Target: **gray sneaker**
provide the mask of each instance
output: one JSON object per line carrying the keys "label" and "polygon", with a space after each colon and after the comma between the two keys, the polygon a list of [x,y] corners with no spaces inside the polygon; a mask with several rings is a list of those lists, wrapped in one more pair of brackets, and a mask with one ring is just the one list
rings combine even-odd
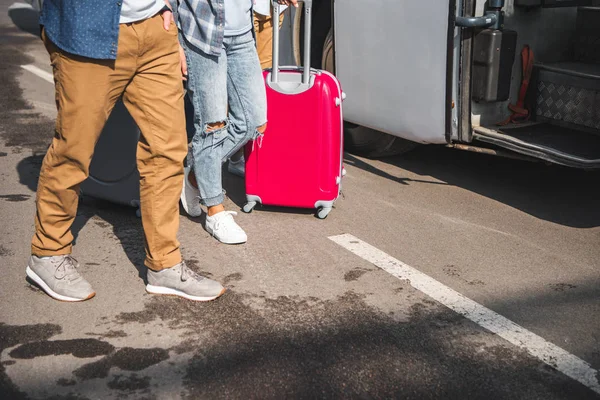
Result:
{"label": "gray sneaker", "polygon": [[148,269],[147,274],[148,283],[146,287],[147,292],[153,294],[173,295],[178,296],[195,301],[208,301],[216,299],[223,294],[226,290],[219,282],[206,278],[198,274],[185,265],[185,261],[172,267],[159,271],[155,271]]}
{"label": "gray sneaker", "polygon": [[230,159],[228,165],[228,172],[239,177],[245,178],[245,160],[243,156],[238,160],[236,161]]}
{"label": "gray sneaker", "polygon": [[72,302],[83,301],[94,297],[96,293],[88,282],[77,272],[78,262],[71,255],[44,257],[40,258],[32,255],[26,270],[27,276],[43,289],[48,295],[58,300]]}

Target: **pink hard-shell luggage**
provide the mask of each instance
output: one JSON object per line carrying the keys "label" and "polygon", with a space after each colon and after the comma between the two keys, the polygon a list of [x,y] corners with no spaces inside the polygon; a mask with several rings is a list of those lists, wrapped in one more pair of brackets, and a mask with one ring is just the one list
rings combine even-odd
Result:
{"label": "pink hard-shell luggage", "polygon": [[[257,203],[267,205],[318,209],[317,217],[325,218],[331,210],[341,191],[341,180],[344,173],[342,162],[343,158],[343,125],[342,102],[344,96],[337,78],[327,71],[310,69],[310,29],[312,1],[304,1],[305,45],[304,68],[294,67],[279,67],[279,35],[277,27],[273,30],[273,68],[264,72],[267,95],[267,128],[264,135],[248,143],[245,150],[246,166],[246,189],[247,203],[243,208],[243,212],[251,212]],[[279,6],[275,3],[274,15],[278,15]]]}

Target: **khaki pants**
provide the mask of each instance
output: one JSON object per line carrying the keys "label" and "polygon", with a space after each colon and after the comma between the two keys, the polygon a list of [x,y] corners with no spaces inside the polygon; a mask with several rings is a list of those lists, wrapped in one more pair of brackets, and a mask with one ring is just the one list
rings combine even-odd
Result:
{"label": "khaki pants", "polygon": [[145,236],[146,266],[154,270],[172,267],[181,261],[180,246],[176,237],[179,225],[179,200],[183,179],[183,161],[187,152],[187,139],[176,26],[172,24],[169,31],[164,30],[162,18],[158,15],[150,19],[130,24],[120,24],[117,60],[95,60],[70,54],[58,49],[47,37],[43,37],[53,68],[56,101],[58,113],[54,138],[42,164],[37,193],[37,211],[35,219],[35,234],[32,240],[32,255],[49,256],[71,254],[73,238],[71,228],[78,206],[79,186],[88,176],[95,145],[116,101],[122,96],[124,103],[142,132],[137,151],[137,164],[140,175],[140,186],[142,221]]}
{"label": "khaki pants", "polygon": [[[256,42],[257,50],[262,69],[271,68],[272,66],[272,45],[273,23],[272,17],[254,13],[254,27],[256,35]],[[279,26],[281,27],[285,15],[282,13],[279,18]]]}

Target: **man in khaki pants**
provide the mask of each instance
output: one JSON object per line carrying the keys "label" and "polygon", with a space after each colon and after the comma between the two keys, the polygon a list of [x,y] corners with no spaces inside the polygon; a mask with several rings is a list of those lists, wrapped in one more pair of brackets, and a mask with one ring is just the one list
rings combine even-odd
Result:
{"label": "man in khaki pants", "polygon": [[145,235],[146,265],[148,269],[148,282],[146,289],[149,293],[175,295],[197,301],[213,300],[226,291],[219,283],[198,275],[187,267],[183,261],[176,236],[179,225],[179,199],[183,181],[183,160],[187,152],[182,78],[185,68],[171,11],[164,0],[45,0],[40,21],[43,28],[42,37],[50,56],[54,76],[57,109],[58,113],[53,141],[43,161],[38,185],[35,222],[35,234],[32,240],[31,257],[25,273],[53,298],[64,301],[80,301],[92,298],[96,293],[77,270],[78,264],[71,256],[73,238],[71,228],[78,206],[79,186],[87,177],[96,142],[115,103],[121,97],[142,132],[137,151],[137,163],[140,174],[140,187],[142,222]]}

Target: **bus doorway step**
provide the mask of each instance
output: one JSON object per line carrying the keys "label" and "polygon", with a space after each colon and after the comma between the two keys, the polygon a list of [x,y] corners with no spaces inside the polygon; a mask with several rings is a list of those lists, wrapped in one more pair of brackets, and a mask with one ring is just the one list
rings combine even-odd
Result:
{"label": "bus doorway step", "polygon": [[600,135],[592,132],[569,128],[547,123],[532,123],[489,128],[485,127],[475,127],[473,138],[477,141],[491,144],[522,154],[554,163],[578,168],[595,169],[600,168]]}

